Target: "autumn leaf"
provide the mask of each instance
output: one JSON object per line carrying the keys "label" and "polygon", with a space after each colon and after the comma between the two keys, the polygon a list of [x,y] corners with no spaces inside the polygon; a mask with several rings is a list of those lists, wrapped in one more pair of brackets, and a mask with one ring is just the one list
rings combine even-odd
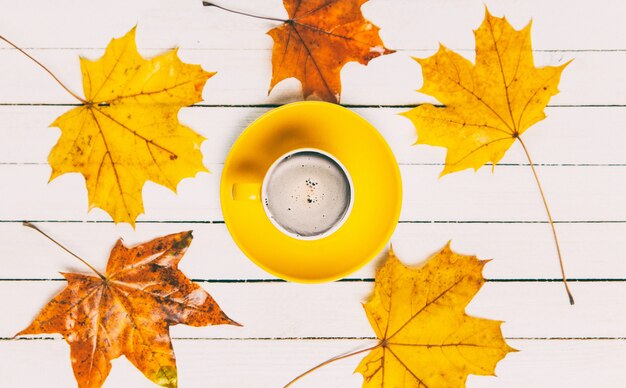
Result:
{"label": "autumn leaf", "polygon": [[[80,388],[101,387],[111,370],[111,361],[123,355],[149,379],[159,385],[169,387],[177,387],[177,371],[174,353],[169,334],[169,327],[178,324],[197,326],[225,324],[239,325],[226,316],[212,297],[203,289],[189,280],[178,268],[178,264],[193,239],[190,231],[162,237],[128,249],[120,239],[113,249],[104,276],[95,270],[95,275],[63,273],[68,283],[65,289],[49,302],[30,325],[16,335],[51,333],[60,333],[70,345],[70,356],[75,377]],[[32,224],[26,225],[38,230]]]}
{"label": "autumn leaf", "polygon": [[501,333],[501,322],[468,316],[464,310],[483,284],[482,270],[486,261],[480,261],[474,256],[459,255],[451,251],[448,245],[428,260],[422,268],[412,269],[402,264],[391,251],[385,263],[376,273],[374,293],[364,307],[368,318],[380,342],[361,362],[356,370],[364,376],[364,387],[464,387],[468,375],[494,375],[496,364],[510,352],[516,351],[506,344]]}
{"label": "autumn leaf", "polygon": [[289,387],[305,376],[331,363],[366,352],[370,352],[354,370],[364,376],[363,387],[393,388],[464,387],[468,375],[494,375],[496,364],[510,352],[517,351],[506,344],[501,332],[501,321],[478,318],[467,315],[464,310],[484,283],[482,270],[487,261],[480,261],[474,256],[466,256],[454,253],[448,244],[419,268],[410,268],[402,264],[391,249],[383,266],[376,271],[374,291],[368,302],[363,305],[367,316],[379,340],[374,346],[331,358],[306,371],[289,382],[285,387]]}
{"label": "autumn leaf", "polygon": [[422,67],[424,85],[419,91],[432,96],[445,105],[442,109],[429,104],[424,104],[402,114],[412,121],[418,132],[417,144],[447,147],[446,163],[441,175],[470,168],[478,169],[489,161],[495,165],[514,142],[532,125],[545,118],[544,109],[552,96],[557,94],[561,73],[567,64],[538,68],[534,67],[530,33],[531,23],[518,32],[503,18],[494,17],[486,10],[485,20],[475,33],[476,45],[476,65],[440,44],[437,54],[425,59],[414,58]]}
{"label": "autumn leaf", "polygon": [[283,0],[289,19],[279,26],[267,32],[275,40],[272,55],[272,66],[273,72],[269,92],[281,81],[288,78],[295,77],[301,82],[305,99],[314,96],[320,100],[339,103],[341,91],[340,72],[345,64],[352,61],[367,65],[370,60],[381,55],[391,54],[395,51],[385,48],[378,34],[379,28],[364,18],[361,12],[361,6],[368,0],[312,0],[308,1],[296,0]]}
{"label": "autumn leaf", "polygon": [[535,67],[533,57],[530,32],[531,24],[517,32],[505,18],[493,17],[486,8],[484,22],[475,32],[476,48],[476,64],[441,45],[436,55],[423,59],[413,58],[421,65],[424,82],[420,92],[433,96],[445,106],[440,108],[426,103],[401,114],[411,120],[417,131],[417,144],[445,147],[447,151],[445,166],[440,176],[470,168],[477,170],[490,161],[494,167],[516,140],[520,143],[530,165],[543,201],[554,238],[563,280],[570,304],[574,304],[574,299],[567,283],[562,256],[553,219],[537,173],[529,152],[521,136],[529,127],[546,117],[544,110],[552,96],[557,94],[562,71],[570,62],[557,66]]}
{"label": "autumn leaf", "polygon": [[294,77],[301,82],[305,99],[311,97],[339,104],[341,90],[340,71],[346,63],[355,61],[366,66],[372,58],[396,52],[385,48],[379,36],[379,28],[363,17],[360,7],[369,0],[283,0],[289,19],[285,20],[277,18],[254,15],[226,8],[208,1],[203,1],[203,6],[219,8],[226,11],[257,18],[281,22],[281,25],[268,31],[274,42],[272,54],[272,76],[269,92],[282,80]]}
{"label": "autumn leaf", "polygon": [[80,58],[85,99],[72,94],[83,103],[59,117],[51,126],[60,127],[62,135],[48,157],[52,172],[50,180],[69,172],[80,172],[85,178],[90,208],[99,207],[109,213],[115,222],[127,222],[134,225],[137,216],[143,212],[142,190],[146,181],[152,181],[176,191],[177,184],[184,178],[194,176],[197,172],[208,171],[203,165],[200,145],[205,139],[178,121],[177,115],[180,108],[201,101],[204,84],[214,73],[205,72],[199,65],[189,65],[181,62],[175,49],[149,60],[143,59],[137,51],[135,40],[135,27],[123,37],[110,42],[103,57],[96,61]]}

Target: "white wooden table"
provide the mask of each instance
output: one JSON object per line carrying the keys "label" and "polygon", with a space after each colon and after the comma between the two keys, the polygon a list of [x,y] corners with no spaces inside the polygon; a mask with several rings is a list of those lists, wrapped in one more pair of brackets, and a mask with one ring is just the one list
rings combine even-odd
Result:
{"label": "white wooden table", "polygon": [[[213,173],[182,181],[178,195],[149,182],[144,189],[146,214],[141,216],[135,231],[125,224],[115,226],[100,209],[88,213],[83,177],[67,174],[48,185],[47,155],[61,132],[47,125],[76,102],[46,74],[16,51],[0,44],[0,374],[0,387],[74,386],[67,344],[57,335],[25,340],[12,339],[65,284],[58,271],[85,271],[77,261],[20,223],[30,219],[99,268],[104,268],[112,244],[121,235],[129,245],[168,233],[193,229],[195,238],[181,266],[185,273],[207,289],[229,315],[246,327],[172,327],[181,387],[276,387],[331,356],[371,345],[374,336],[359,303],[371,292],[374,262],[345,280],[316,286],[279,282],[246,259],[229,236],[220,211],[218,195],[220,171],[229,148],[248,123],[275,106],[301,99],[297,80],[282,82],[269,97],[271,38],[264,33],[275,24],[202,7],[200,0],[19,1],[0,0],[0,32],[42,61],[76,92],[82,92],[78,56],[99,57],[108,42],[138,24],[138,46],[145,57],[179,45],[182,59],[219,73],[207,82],[203,104],[182,110],[179,119],[209,139],[202,145],[206,164]],[[404,200],[400,223],[392,240],[396,252],[405,262],[418,263],[452,239],[455,251],[493,259],[484,272],[489,281],[467,309],[472,314],[506,321],[502,330],[511,345],[522,351],[508,356],[497,367],[498,378],[470,376],[469,387],[620,387],[626,385],[626,203],[626,9],[621,1],[527,0],[485,1],[493,15],[505,16],[519,29],[533,17],[532,37],[538,65],[556,65],[575,58],[563,75],[559,93],[546,110],[548,117],[524,134],[555,216],[576,305],[570,308],[560,281],[556,254],[543,206],[521,148],[516,143],[492,174],[490,167],[438,178],[445,150],[426,146],[412,147],[415,132],[408,120],[396,114],[413,105],[434,100],[413,91],[421,85],[421,69],[409,56],[425,57],[434,52],[439,41],[473,59],[473,33],[484,17],[483,0],[372,0],[363,7],[365,16],[381,27],[383,41],[398,53],[373,60],[367,68],[352,62],[342,69],[343,103],[372,122],[383,134],[398,157],[404,182]],[[299,387],[358,387],[363,379],[353,373],[358,357],[335,363],[303,379]],[[108,387],[149,387],[153,385],[124,359],[117,359],[107,382]],[[280,0],[222,0],[221,4],[254,13],[286,17]]]}

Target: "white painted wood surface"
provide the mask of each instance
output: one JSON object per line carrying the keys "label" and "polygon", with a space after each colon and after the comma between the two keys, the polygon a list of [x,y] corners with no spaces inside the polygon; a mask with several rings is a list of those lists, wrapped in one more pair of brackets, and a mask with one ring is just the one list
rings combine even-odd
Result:
{"label": "white painted wood surface", "polygon": [[[135,0],[35,2],[0,0],[0,33],[32,52],[76,92],[82,89],[77,56],[99,57],[108,41],[138,24],[138,47],[145,56],[179,45],[182,59],[219,73],[207,82],[203,104],[182,111],[179,119],[209,139],[202,145],[206,164],[212,172],[181,182],[178,196],[151,183],[144,190],[146,212],[134,232],[128,225],[113,225],[101,210],[88,213],[83,178],[68,174],[48,184],[47,154],[60,134],[47,126],[75,102],[46,75],[16,51],[0,44],[0,243],[2,247],[0,269],[0,387],[74,386],[67,345],[56,336],[14,341],[13,334],[27,325],[47,300],[65,285],[57,272],[83,270],[77,262],[19,223],[24,219],[40,221],[40,226],[98,267],[104,267],[110,247],[119,236],[131,244],[176,231],[194,230],[194,241],[180,267],[208,290],[231,316],[246,327],[172,328],[182,387],[278,387],[322,360],[371,344],[373,334],[359,304],[370,293],[376,260],[344,281],[320,285],[303,285],[278,282],[246,259],[229,237],[219,208],[218,191],[221,166],[232,143],[250,122],[276,105],[300,99],[298,81],[282,82],[269,97],[271,40],[265,33],[273,24],[201,7],[201,1]],[[402,167],[404,199],[401,221],[392,239],[395,252],[408,263],[419,263],[451,239],[456,251],[494,259],[484,270],[489,281],[467,309],[473,314],[505,321],[503,333],[520,352],[508,356],[497,367],[498,378],[469,377],[469,387],[590,387],[623,387],[626,381],[626,253],[623,243],[626,232],[626,38],[626,8],[621,1],[509,0],[485,1],[493,14],[506,16],[518,29],[533,18],[532,36],[538,64],[554,65],[575,58],[563,75],[560,91],[546,110],[548,117],[523,135],[536,163],[553,211],[577,305],[570,307],[566,302],[548,223],[523,151],[515,144],[492,174],[490,167],[438,178],[445,151],[431,147],[411,147],[416,137],[409,121],[396,114],[431,98],[413,91],[421,85],[421,69],[409,56],[428,57],[441,42],[472,59],[473,34],[484,14],[483,0],[372,0],[363,7],[364,15],[381,27],[383,41],[399,53],[373,60],[368,67],[349,63],[342,72],[343,103],[372,122],[386,138]],[[360,387],[361,377],[352,374],[359,357],[335,363],[304,379],[299,387]],[[118,359],[107,382],[107,387],[152,387],[125,359]],[[222,0],[220,4],[263,15],[284,17],[281,0]]]}

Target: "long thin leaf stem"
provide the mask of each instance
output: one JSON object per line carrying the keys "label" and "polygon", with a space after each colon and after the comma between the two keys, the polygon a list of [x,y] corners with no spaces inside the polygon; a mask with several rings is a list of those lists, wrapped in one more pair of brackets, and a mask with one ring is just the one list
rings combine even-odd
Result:
{"label": "long thin leaf stem", "polygon": [[377,345],[360,350],[354,352],[339,356],[334,357],[325,361],[321,363],[301,374],[292,380],[283,387],[288,388],[297,381],[316,370],[329,364],[336,361],[350,357],[356,355],[372,350],[381,346],[381,343],[378,343]]}
{"label": "long thin leaf stem", "polygon": [[86,261],[74,253],[58,242],[53,238],[44,232],[35,225],[25,220],[23,223],[24,226],[31,228],[35,230],[47,238],[68,253],[76,258],[84,264],[100,277],[101,279],[105,280],[106,278],[104,275]]}
{"label": "long thin leaf stem", "polygon": [[81,102],[85,104],[86,102],[85,100],[73,92],[61,81],[44,65],[25,51],[4,37],[4,36],[0,35],[0,39],[19,51],[21,53],[27,57],[39,66],[45,71],[64,89],[72,96]]}
{"label": "long thin leaf stem", "polygon": [[521,137],[517,136],[517,139],[520,143],[525,153],[531,168],[541,195],[549,221],[552,231],[557,252],[564,285],[571,305],[574,305],[574,299],[569,287],[565,273],[563,260],[558,239],[554,222],[543,190],[532,160],[527,148]]}
{"label": "long thin leaf stem", "polygon": [[223,10],[229,12],[254,18],[266,20],[276,21],[284,23],[288,22],[288,20],[278,18],[270,17],[255,15],[243,12],[230,9],[224,7],[213,3],[208,1],[203,1],[203,6],[210,7],[215,7]]}

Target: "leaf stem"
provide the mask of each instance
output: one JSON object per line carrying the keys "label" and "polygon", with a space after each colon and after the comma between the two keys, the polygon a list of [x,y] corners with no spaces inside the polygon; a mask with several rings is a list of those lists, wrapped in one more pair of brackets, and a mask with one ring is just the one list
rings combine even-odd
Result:
{"label": "leaf stem", "polygon": [[86,104],[86,101],[82,98],[73,92],[62,82],[45,66],[40,62],[25,51],[4,37],[4,36],[0,35],[0,39],[19,51],[21,53],[27,57],[39,66],[45,71],[64,89],[72,96],[81,102]]}
{"label": "leaf stem", "polygon": [[79,260],[88,267],[102,279],[104,280],[107,278],[103,274],[96,269],[86,261],[71,251],[44,232],[35,225],[25,220],[23,223],[24,226],[34,229],[71,255]]}
{"label": "leaf stem", "polygon": [[215,7],[223,10],[229,12],[237,14],[255,18],[259,19],[275,21],[286,23],[288,22],[288,20],[277,18],[263,16],[255,15],[235,10],[229,9],[211,2],[207,1],[203,1],[203,6],[208,7]]}
{"label": "leaf stem", "polygon": [[549,221],[552,231],[557,252],[564,285],[571,305],[574,305],[574,299],[569,287],[565,273],[563,260],[558,239],[554,222],[551,213],[549,209],[548,204],[534,165],[527,148],[521,137],[517,136],[517,139],[520,143],[525,153],[531,168],[541,195]]}
{"label": "leaf stem", "polygon": [[343,359],[356,355],[375,349],[381,346],[380,341],[377,345],[360,350],[354,352],[339,356],[334,357],[325,361],[321,363],[301,374],[292,380],[283,387],[288,388],[297,381],[316,370],[325,366],[333,362]]}

